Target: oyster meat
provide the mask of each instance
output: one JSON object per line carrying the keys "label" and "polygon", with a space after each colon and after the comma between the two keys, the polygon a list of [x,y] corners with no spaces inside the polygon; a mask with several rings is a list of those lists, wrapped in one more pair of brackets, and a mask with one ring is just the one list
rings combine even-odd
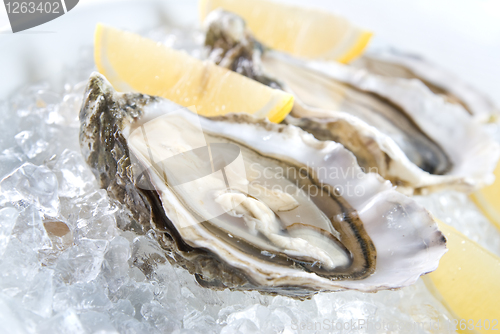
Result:
{"label": "oyster meat", "polygon": [[436,269],[440,258],[446,250],[445,240],[429,213],[409,198],[394,190],[393,186],[376,174],[365,174],[357,164],[354,155],[339,144],[331,141],[319,141],[301,129],[291,125],[279,125],[255,119],[248,115],[236,114],[209,119],[202,117],[167,100],[135,93],[116,93],[102,75],[92,74],[80,114],[81,127],[80,140],[83,154],[97,178],[108,193],[129,208],[137,225],[130,226],[145,231],[152,229],[171,260],[190,271],[203,286],[219,289],[252,290],[301,298],[305,298],[319,291],[332,291],[351,289],[367,292],[401,287],[414,283],[421,275]]}
{"label": "oyster meat", "polygon": [[385,77],[334,62],[302,60],[267,48],[254,39],[246,28],[243,20],[234,14],[216,9],[205,20],[206,36],[205,44],[209,47],[209,58],[221,65],[266,84],[286,90],[296,96],[292,116],[285,121],[302,128],[322,140],[333,140],[341,143],[355,154],[360,165],[368,170],[374,170],[397,186],[400,191],[407,193],[423,193],[448,188],[470,192],[493,181],[493,171],[500,154],[500,148],[470,116],[461,106],[448,103],[440,96],[434,94],[418,80]]}

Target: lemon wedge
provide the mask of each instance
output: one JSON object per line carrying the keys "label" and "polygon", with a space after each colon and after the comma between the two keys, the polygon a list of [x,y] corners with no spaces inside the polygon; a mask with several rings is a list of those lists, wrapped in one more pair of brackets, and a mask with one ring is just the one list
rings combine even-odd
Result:
{"label": "lemon wedge", "polygon": [[449,251],[441,258],[438,269],[427,276],[426,283],[432,282],[431,289],[443,302],[457,318],[456,330],[490,333],[496,323],[496,328],[500,330],[500,309],[499,305],[500,295],[500,258],[481,247],[480,245],[469,239],[454,228],[438,220],[438,227],[446,237]]}
{"label": "lemon wedge", "polygon": [[202,61],[193,57],[182,51],[171,49],[164,45],[132,33],[122,31],[102,25],[98,25],[95,34],[95,43],[94,58],[99,72],[106,76],[115,89],[122,91],[137,91],[145,94],[164,97],[184,107],[195,107],[198,114],[209,117],[223,115],[229,113],[248,113],[260,118],[267,118],[273,122],[281,122],[290,111],[293,105],[293,96],[280,90],[271,88],[207,61]]}
{"label": "lemon wedge", "polygon": [[474,202],[482,211],[485,216],[499,229],[500,229],[500,164],[498,164],[494,172],[495,178],[495,182],[491,185],[483,188],[471,195],[471,198]]}
{"label": "lemon wedge", "polygon": [[373,34],[370,32],[357,27],[343,17],[319,10],[302,8],[265,0],[200,0],[199,5],[200,14],[202,22],[212,10],[219,8],[235,13],[243,18],[256,38],[265,45],[274,49],[292,54],[299,57],[327,59],[347,63],[361,55],[368,44]]}

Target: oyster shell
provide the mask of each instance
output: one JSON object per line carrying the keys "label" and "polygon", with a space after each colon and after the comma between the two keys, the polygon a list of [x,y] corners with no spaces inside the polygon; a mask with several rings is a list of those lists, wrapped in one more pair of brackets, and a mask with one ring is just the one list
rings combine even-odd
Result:
{"label": "oyster shell", "polygon": [[476,120],[480,122],[492,122],[498,119],[500,111],[489,98],[450,73],[442,69],[423,58],[415,55],[400,52],[390,49],[384,49],[370,52],[355,60],[351,65],[355,67],[363,68],[372,73],[388,77],[412,79],[417,79],[424,83],[431,91],[444,97],[449,102],[463,106],[473,117]]}
{"label": "oyster shell", "polygon": [[421,275],[434,270],[446,250],[444,237],[427,211],[410,199],[394,190],[391,184],[376,174],[364,174],[356,162],[355,157],[340,144],[329,141],[318,141],[313,136],[294,126],[273,124],[240,114],[210,119],[201,117],[166,100],[135,93],[116,93],[102,75],[92,74],[80,114],[81,127],[80,140],[83,154],[97,178],[108,193],[130,209],[137,225],[132,226],[146,231],[153,229],[161,245],[170,255],[170,260],[189,270],[203,286],[219,289],[252,290],[301,298],[305,298],[319,291],[334,291],[348,289],[371,291],[396,288],[412,284]]}
{"label": "oyster shell", "polygon": [[492,182],[494,178],[492,173],[500,154],[499,145],[485,133],[483,128],[474,122],[462,107],[445,102],[443,98],[434,94],[420,81],[386,77],[370,74],[366,71],[333,62],[301,60],[266,48],[258,43],[245,28],[243,20],[234,14],[217,10],[209,15],[205,23],[207,32],[206,43],[210,52],[209,58],[220,64],[269,85],[281,88],[295,95],[295,104],[291,114],[298,119],[289,118],[285,121],[300,127],[322,140],[333,140],[341,143],[355,154],[360,165],[368,170],[376,171],[394,184],[404,193],[423,193],[449,188],[469,192]]}

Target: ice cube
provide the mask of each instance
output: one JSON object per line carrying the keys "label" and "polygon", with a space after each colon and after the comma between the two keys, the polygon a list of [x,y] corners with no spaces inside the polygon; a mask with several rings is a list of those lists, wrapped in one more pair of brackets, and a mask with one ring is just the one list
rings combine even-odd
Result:
{"label": "ice cube", "polygon": [[153,292],[154,290],[153,286],[148,282],[146,283],[138,283],[129,286],[124,289],[125,296],[131,303],[135,309],[135,315],[136,319],[140,320],[142,318],[141,309],[143,305],[153,300],[154,294]]}
{"label": "ice cube", "polygon": [[52,169],[57,176],[59,187],[59,196],[72,197],[81,196],[93,189],[97,186],[96,181],[94,176],[86,164],[81,154],[77,152],[65,149],[59,157]]}
{"label": "ice cube", "polygon": [[112,201],[108,197],[105,190],[97,190],[79,199],[73,204],[74,210],[78,210],[78,214],[73,214],[68,218],[68,222],[74,230],[74,235],[75,239],[86,238],[111,240],[118,235],[118,231],[116,227],[116,222],[115,215],[118,210],[118,206]]}
{"label": "ice cube", "polygon": [[182,324],[184,329],[188,329],[192,331],[207,333],[215,333],[219,332],[219,329],[214,318],[209,315],[205,312],[196,310],[192,310],[191,312],[186,312],[183,318]]}
{"label": "ice cube", "polygon": [[68,309],[41,323],[37,328],[37,333],[42,334],[67,333],[76,334],[86,334],[83,326],[78,316],[75,311],[71,309]]}
{"label": "ice cube", "polygon": [[26,155],[27,157],[31,159],[35,157],[40,153],[44,151],[48,146],[48,142],[43,139],[39,138],[35,135],[33,131],[20,131],[15,137],[17,143]]}
{"label": "ice cube", "polygon": [[135,309],[129,299],[119,299],[113,306],[113,308],[117,311],[130,316],[133,317],[135,314]]}
{"label": "ice cube", "polygon": [[122,285],[127,283],[129,279],[128,273],[129,269],[128,260],[130,257],[130,243],[126,238],[119,236],[113,239],[110,243],[107,251],[104,257],[104,260],[102,268],[102,273],[107,282],[108,288],[112,293],[116,292]]}
{"label": "ice cube", "polygon": [[241,318],[243,319],[238,319],[233,321],[223,328],[220,333],[223,334],[247,334],[259,333],[261,332],[256,324],[250,320],[245,318]]}
{"label": "ice cube", "polygon": [[169,312],[157,301],[154,300],[150,302],[143,304],[140,311],[143,318],[162,332],[166,332],[170,333],[177,329],[181,329],[181,323],[170,318]]}
{"label": "ice cube", "polygon": [[37,315],[30,312],[24,309],[23,305],[14,299],[0,293],[0,333],[10,334],[13,333],[17,334],[32,333],[36,333],[36,325],[40,320]]}
{"label": "ice cube", "polygon": [[140,321],[135,318],[119,312],[114,312],[111,317],[114,327],[121,333],[163,333],[151,326],[149,323]]}
{"label": "ice cube", "polygon": [[37,166],[30,163],[26,163],[0,181],[0,205],[5,205],[9,202],[20,207],[26,207],[26,203],[30,203],[35,204],[40,211],[49,216],[56,217],[59,212],[59,203],[57,190],[58,186],[56,175],[45,166]]}
{"label": "ice cube", "polygon": [[110,310],[113,306],[107,295],[103,282],[96,280],[86,283],[77,283],[70,285],[63,285],[58,287],[53,299],[53,308],[55,312],[61,312],[69,308],[72,308],[77,311],[105,311]]}
{"label": "ice cube", "polygon": [[17,218],[19,215],[19,211],[12,207],[6,207],[1,209],[0,210],[0,256],[2,256],[6,248],[13,228],[16,223]]}
{"label": "ice cube", "polygon": [[22,301],[25,308],[45,318],[51,317],[52,312],[52,300],[54,291],[52,283],[53,274],[53,270],[44,268],[35,276],[28,290],[24,295]]}
{"label": "ice cube", "polygon": [[21,210],[16,223],[12,231],[12,236],[14,236],[24,244],[36,251],[52,249],[52,244],[50,239],[43,224],[43,221],[39,210],[32,205],[29,206]]}
{"label": "ice cube", "polygon": [[0,272],[0,287],[4,293],[13,296],[17,295],[25,291],[37,273],[40,267],[36,251],[29,245],[25,245],[16,238],[11,238],[5,250],[4,254],[0,259],[0,268],[3,268]]}
{"label": "ice cube", "polygon": [[96,214],[96,216],[89,219],[79,219],[75,231],[75,238],[78,239],[83,238],[87,238],[107,240],[111,240],[118,235],[118,231],[116,227],[116,222],[115,218],[113,214]]}
{"label": "ice cube", "polygon": [[109,242],[105,240],[81,239],[78,244],[64,251],[59,258],[55,266],[56,274],[60,276],[66,283],[87,282],[92,281],[99,275],[104,257],[104,253]]}
{"label": "ice cube", "polygon": [[4,150],[0,154],[0,178],[4,179],[3,178],[14,170],[21,166],[23,162],[23,154],[16,148],[9,148]]}
{"label": "ice cube", "polygon": [[103,313],[93,311],[89,311],[80,314],[79,318],[83,327],[87,333],[111,334],[118,333],[118,332],[114,327],[108,315]]}
{"label": "ice cube", "polygon": [[54,121],[58,124],[70,127],[77,128],[80,126],[78,117],[82,102],[85,87],[87,83],[85,81],[80,84],[73,86],[67,84],[66,92],[61,103],[57,112],[58,118]]}

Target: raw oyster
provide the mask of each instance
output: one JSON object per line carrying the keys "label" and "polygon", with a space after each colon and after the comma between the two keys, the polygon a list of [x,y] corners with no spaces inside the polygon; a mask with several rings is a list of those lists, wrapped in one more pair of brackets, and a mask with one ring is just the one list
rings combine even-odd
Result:
{"label": "raw oyster", "polygon": [[414,283],[419,276],[435,269],[440,258],[446,250],[444,237],[427,211],[410,199],[394,190],[390,183],[376,174],[364,174],[353,155],[338,143],[318,140],[295,126],[274,124],[241,114],[209,119],[201,117],[166,100],[135,93],[116,93],[102,75],[92,74],[80,114],[81,128],[80,139],[83,154],[103,188],[130,209],[136,222],[145,231],[152,228],[161,245],[170,254],[170,260],[189,270],[203,286],[220,289],[252,290],[301,298],[305,298],[317,292],[350,289],[365,291],[396,288]]}
{"label": "raw oyster", "polygon": [[341,143],[355,154],[360,165],[368,170],[376,171],[397,186],[399,191],[406,193],[422,193],[449,188],[469,192],[492,182],[494,178],[492,173],[500,154],[499,145],[485,133],[481,126],[472,121],[467,112],[460,106],[445,102],[443,98],[434,94],[420,81],[396,78],[387,78],[334,62],[306,61],[266,48],[253,38],[240,17],[217,9],[209,15],[205,21],[206,41],[210,53],[209,58],[221,65],[274,87],[279,87],[295,95],[295,103],[292,114],[296,119],[290,117],[285,121],[302,128],[322,140],[333,140]]}
{"label": "raw oyster", "polygon": [[350,65],[366,69],[371,73],[377,74],[389,77],[413,79],[417,79],[424,83],[431,91],[442,96],[449,102],[462,105],[475,119],[481,122],[492,122],[498,120],[500,111],[488,97],[471,87],[461,80],[445,70],[440,68],[421,57],[414,55],[400,52],[390,49],[384,49],[370,52],[359,58]]}

